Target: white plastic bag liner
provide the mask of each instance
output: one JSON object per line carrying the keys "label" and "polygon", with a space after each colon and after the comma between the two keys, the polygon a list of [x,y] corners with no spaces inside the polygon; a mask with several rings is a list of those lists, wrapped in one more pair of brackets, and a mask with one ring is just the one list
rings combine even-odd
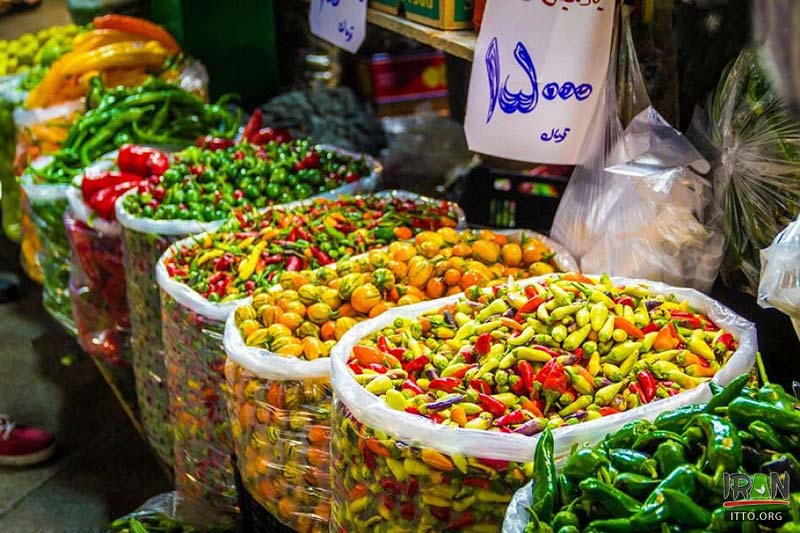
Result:
{"label": "white plastic bag liner", "polygon": [[[628,17],[623,17],[619,57],[610,66],[602,107],[598,111],[582,149],[584,159],[573,172],[554,219],[551,235],[576,255],[583,272],[606,272],[613,275],[645,278],[708,291],[716,278],[723,253],[724,237],[707,223],[705,213],[712,196],[710,184],[700,175],[709,172],[709,165],[691,144],[665,121],[649,104],[633,46]],[[636,101],[630,107],[618,102],[611,88],[619,81],[627,81],[622,90],[632,92]],[[624,132],[618,115],[624,112],[637,112]]]}
{"label": "white plastic bag liner", "polygon": [[[373,319],[358,324],[342,337],[331,352],[332,378],[335,398],[341,400],[357,420],[370,427],[390,435],[410,445],[429,447],[447,454],[463,454],[467,456],[521,462],[531,461],[537,437],[440,426],[419,416],[391,409],[383,400],[367,391],[355,380],[346,364],[354,346],[363,338],[389,325],[398,317],[414,318],[426,311],[434,310],[459,300],[462,296],[453,296],[391,310]],[[662,283],[614,276],[611,280],[617,285],[641,284],[647,286],[656,294],[674,294],[679,300],[687,300],[692,307],[705,314],[719,326],[733,335],[739,343],[738,349],[712,379],[716,384],[725,385],[754,366],[757,343],[755,326],[729,309],[710,298],[692,289],[676,288]],[[708,384],[704,383],[694,389],[614,415],[554,430],[556,455],[566,455],[574,443],[596,443],[608,433],[631,421],[644,418],[653,419],[661,412],[708,400],[711,394]],[[519,282],[524,285],[547,277],[540,277]]]}
{"label": "white plastic bag liner", "polygon": [[523,533],[530,519],[530,515],[528,509],[532,504],[532,482],[529,482],[516,492],[507,507],[502,529],[502,533]]}
{"label": "white plastic bag liner", "polygon": [[775,307],[791,317],[797,328],[797,321],[800,317],[800,217],[777,235],[772,244],[767,248],[761,250],[761,277],[758,292],[758,304],[765,308]]}
{"label": "white plastic bag liner", "polygon": [[0,77],[0,99],[15,104],[20,104],[27,98],[27,92],[22,87],[22,83],[27,74],[27,73],[18,74],[20,73]]}
{"label": "white plastic bag liner", "polygon": [[28,127],[32,125],[57,118],[66,117],[75,112],[84,110],[84,99],[81,98],[44,108],[25,109],[21,108],[16,108],[13,113],[15,125],[18,129]]}

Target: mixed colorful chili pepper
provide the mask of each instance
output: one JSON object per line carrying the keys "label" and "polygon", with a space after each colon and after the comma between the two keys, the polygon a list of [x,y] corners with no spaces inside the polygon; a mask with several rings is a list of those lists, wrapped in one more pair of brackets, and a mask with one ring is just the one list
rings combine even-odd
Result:
{"label": "mixed colorful chili pepper", "polygon": [[[526,533],[542,532],[710,531],[753,532],[766,529],[787,533],[800,530],[800,493],[790,491],[800,479],[800,464],[795,457],[799,447],[800,400],[765,380],[759,389],[755,375],[743,374],[724,387],[714,386],[715,394],[708,403],[690,405],[663,413],[652,422],[641,420],[627,424],[595,446],[574,450],[556,476],[552,437],[547,430],[537,444],[529,522],[525,528]],[[723,478],[725,473],[773,476],[762,497],[751,491],[751,501],[726,506],[724,501],[735,501],[731,493],[726,500]],[[780,487],[784,490],[778,496],[782,504],[770,504],[771,491]],[[730,514],[735,511],[743,511],[740,520]]]}
{"label": "mixed colorful chili pepper", "polygon": [[258,286],[270,286],[281,271],[297,271],[331,264],[340,258],[349,257],[387,244],[399,238],[409,238],[419,231],[444,227],[455,227],[458,223],[458,210],[456,204],[419,197],[377,196],[343,197],[337,200],[320,199],[290,208],[278,206],[264,213],[238,212],[216,232],[205,236],[196,246],[180,249],[164,264],[171,278],[186,285],[212,302],[234,300],[252,294]]}
{"label": "mixed colorful chili pepper", "polygon": [[[453,426],[533,435],[548,427],[579,423],[630,409],[693,387],[713,376],[735,351],[737,344],[731,335],[717,327],[709,318],[667,295],[654,295],[644,286],[614,286],[608,278],[594,278],[572,273],[551,277],[524,287],[497,287],[493,293],[482,293],[475,287],[467,291],[468,298],[415,319],[397,318],[392,326],[361,341],[354,349],[349,366],[367,390],[383,397],[391,407]],[[403,376],[390,379],[384,375],[389,372]]]}
{"label": "mixed colorful chili pepper", "polygon": [[227,218],[233,209],[262,208],[275,203],[286,203],[307,198],[359,180],[369,175],[371,171],[364,160],[338,154],[334,151],[315,147],[308,139],[280,143],[273,140],[262,146],[248,142],[226,145],[204,143],[208,148],[190,147],[175,155],[172,164],[159,175],[161,179],[140,185],[137,193],[125,198],[125,208],[132,216],[160,220],[191,220],[212,221]]}
{"label": "mixed colorful chili pepper", "polygon": [[285,355],[301,356],[308,360],[327,356],[335,342],[357,322],[377,316],[391,307],[411,304],[460,292],[470,287],[500,282],[511,277],[518,279],[552,272],[554,268],[554,254],[538,239],[529,237],[523,232],[514,236],[519,242],[512,242],[504,235],[485,230],[458,232],[449,226],[435,231],[422,231],[411,241],[395,241],[386,250],[374,250],[363,256],[341,260],[335,270],[324,268],[315,271],[283,272],[277,279],[283,290],[267,289],[249,305],[236,310],[237,325],[247,345],[266,348]]}

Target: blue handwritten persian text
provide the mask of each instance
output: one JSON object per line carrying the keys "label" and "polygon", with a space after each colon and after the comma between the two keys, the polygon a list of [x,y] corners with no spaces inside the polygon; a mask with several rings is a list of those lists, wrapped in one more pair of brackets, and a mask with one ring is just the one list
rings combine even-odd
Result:
{"label": "blue handwritten persian text", "polygon": [[514,52],[514,57],[517,63],[525,74],[531,87],[530,92],[522,90],[515,92],[508,89],[509,75],[506,76],[501,85],[501,70],[498,40],[495,36],[490,43],[485,56],[489,90],[489,108],[486,123],[490,122],[498,105],[505,114],[512,114],[518,112],[525,114],[531,113],[539,103],[539,95],[546,100],[554,100],[558,98],[566,100],[574,96],[577,101],[584,101],[591,95],[593,88],[591,84],[585,83],[577,85],[571,81],[567,81],[561,84],[550,82],[544,85],[540,91],[534,63],[525,45],[521,42],[517,42]]}
{"label": "blue handwritten persian text", "polygon": [[554,128],[549,132],[544,132],[540,135],[540,139],[544,142],[554,141],[557,144],[563,142],[567,136],[568,132],[571,131],[571,128],[564,128],[563,132],[559,128]]}
{"label": "blue handwritten persian text", "polygon": [[346,42],[350,42],[354,36],[354,30],[355,30],[354,26],[348,24],[347,20],[341,20],[338,25],[338,29],[339,33],[343,34]]}

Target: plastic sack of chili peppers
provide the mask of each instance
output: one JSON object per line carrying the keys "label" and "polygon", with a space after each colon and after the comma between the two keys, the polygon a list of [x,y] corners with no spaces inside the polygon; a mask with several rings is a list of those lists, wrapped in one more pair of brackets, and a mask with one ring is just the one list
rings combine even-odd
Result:
{"label": "plastic sack of chili peppers", "polygon": [[[76,186],[67,189],[69,209],[64,216],[64,222],[71,249],[71,268],[69,278],[69,293],[80,346],[89,355],[103,359],[114,364],[130,364],[130,323],[125,289],[121,229],[118,223],[104,219],[85,203],[81,190],[82,178],[76,181]],[[87,168],[84,173],[89,179],[116,166],[117,150]]]}
{"label": "plastic sack of chili peppers", "polygon": [[173,438],[169,418],[164,359],[161,335],[161,319],[160,296],[156,278],[156,266],[160,257],[172,243],[189,235],[214,230],[222,221],[203,222],[188,220],[153,220],[130,215],[123,206],[124,198],[136,192],[131,190],[116,202],[116,218],[122,228],[123,252],[126,292],[130,316],[131,332],[131,354],[141,419],[150,444],[166,464],[173,465]]}
{"label": "plastic sack of chili peppers", "polygon": [[[335,269],[323,269],[313,272],[287,273],[280,278],[281,286],[255,295],[252,300],[239,306],[226,325],[224,345],[229,358],[226,367],[228,406],[237,458],[245,488],[259,503],[282,522],[299,531],[314,531],[326,528],[329,517],[329,482],[328,437],[330,430],[331,397],[329,351],[339,337],[357,322],[379,314],[392,305],[400,305],[445,292],[461,292],[461,285],[445,285],[463,279],[472,284],[467,273],[457,276],[459,264],[482,259],[489,272],[483,282],[489,283],[533,269],[574,269],[574,260],[556,244],[532,232],[513,230],[494,233],[487,230],[458,232],[450,227],[434,232],[421,232],[414,241],[392,243],[390,247],[338,263]],[[277,333],[285,325],[292,335],[273,338],[264,349],[258,335]],[[418,260],[425,254],[441,258],[431,270]],[[326,317],[328,305],[343,316],[334,321]],[[397,302],[377,302],[385,297],[392,301],[395,288],[404,295]],[[424,286],[426,293],[412,291],[408,281]],[[272,332],[269,328],[279,308],[284,310]],[[386,265],[390,268],[368,268],[359,273],[365,261],[372,265]],[[415,264],[419,274],[405,272],[407,264]],[[446,266],[451,275],[444,278],[430,277],[433,273],[443,274]],[[485,270],[471,262],[468,273]],[[459,255],[451,262],[444,258],[451,252]],[[301,301],[291,300],[296,289]],[[490,245],[498,240],[504,243],[503,247]],[[345,310],[356,307],[357,315]],[[468,253],[467,243],[471,243],[473,253]],[[504,267],[496,272],[499,262]]]}
{"label": "plastic sack of chili peppers", "polygon": [[[116,204],[117,218],[123,228],[129,306],[131,314],[133,362],[142,419],[152,443],[164,460],[172,464],[172,430],[169,426],[169,417],[161,327],[162,310],[155,275],[155,267],[160,256],[170,244],[181,238],[217,228],[228,213],[221,207],[236,205],[264,206],[270,202],[281,202],[283,185],[272,188],[267,180],[259,182],[249,175],[233,174],[229,169],[215,174],[221,182],[215,192],[200,195],[206,177],[195,177],[213,164],[220,171],[224,165],[246,164],[262,151],[304,150],[305,156],[313,156],[315,167],[338,166],[330,171],[336,177],[321,182],[317,187],[326,191],[318,196],[336,196],[347,191],[370,190],[376,185],[381,166],[369,157],[358,158],[346,152],[314,146],[303,140],[284,143],[268,143],[263,146],[238,144],[222,140],[219,149],[191,147],[179,153],[158,184],[145,185],[141,194],[133,191],[123,196]],[[332,188],[346,181],[349,167],[345,162],[364,171],[352,183]],[[280,174],[282,179],[288,179],[288,169],[276,167],[269,175]],[[314,173],[300,166],[298,161],[295,171],[311,178]],[[181,180],[182,174],[194,176],[191,187]],[[241,188],[235,190],[231,182],[238,179]],[[220,342],[216,339],[217,352],[221,355]],[[218,328],[221,337],[222,324]]]}
{"label": "plastic sack of chili peppers", "polygon": [[[28,166],[37,160],[37,167],[43,166],[46,161],[39,158],[57,151],[66,137],[69,127],[83,108],[83,101],[76,100],[48,108],[28,110],[16,109],[13,115],[16,132],[16,143],[14,151],[13,171],[15,176],[22,176]],[[37,229],[39,223],[33,218],[37,216],[32,211],[30,200],[24,191],[16,188],[3,188],[3,214],[4,220],[20,219],[21,263],[27,275],[38,282],[43,283],[42,269],[38,257],[42,240]],[[41,203],[43,194],[33,194],[37,199],[37,204]],[[32,175],[30,182],[32,186],[38,181]]]}
{"label": "plastic sack of chili peppers", "polygon": [[[220,390],[225,388],[223,370],[225,355],[222,349],[222,338],[226,318],[236,306],[249,300],[248,293],[254,289],[241,284],[251,282],[243,273],[247,270],[245,260],[216,253],[212,242],[216,235],[227,235],[224,224],[218,232],[190,237],[171,246],[159,261],[156,273],[161,292],[162,328],[170,411],[174,435],[176,487],[193,498],[206,500],[222,511],[235,510],[235,496],[232,469],[229,459],[231,448],[229,424]],[[198,267],[213,260],[213,269],[218,267],[238,272],[238,279],[229,286],[230,293],[222,302],[209,300],[211,294],[198,292],[200,284],[188,285],[175,280],[170,274],[189,268],[195,263]],[[319,204],[321,200],[276,207],[291,220],[292,215]],[[361,197],[350,199],[341,196],[338,201],[356,207],[361,201]],[[251,244],[246,245],[266,256],[274,256],[271,250]],[[386,200],[378,208],[359,212],[384,215]],[[374,236],[367,240],[383,247],[386,242]],[[321,211],[327,215],[333,212],[333,201],[325,200],[332,207]],[[260,275],[257,267],[250,275],[255,277]],[[425,206],[429,200],[417,198]],[[276,266],[289,269],[288,263]],[[244,234],[239,241],[249,240]],[[312,232],[316,229],[308,226],[307,231]],[[425,218],[420,209],[419,216]]]}
{"label": "plastic sack of chili peppers", "polygon": [[[639,277],[709,291],[716,277],[723,254],[724,237],[706,217],[711,198],[711,185],[701,176],[709,171],[709,165],[681,133],[673,128],[646,101],[646,95],[632,107],[638,112],[624,130],[618,116],[622,111],[615,96],[616,68],[612,61],[603,99],[603,108],[597,114],[582,151],[584,157],[573,173],[553,221],[552,236],[573,252],[585,272],[607,272],[613,275]],[[623,17],[626,22],[623,26],[619,65],[623,75],[634,87],[643,88],[644,84],[634,50],[627,17]],[[631,90],[627,83],[624,90]]]}
{"label": "plastic sack of chili peppers", "polygon": [[[333,349],[331,359],[334,394],[331,442],[332,529],[354,531],[390,524],[399,531],[454,530],[499,531],[512,494],[531,478],[535,435],[547,426],[555,428],[558,456],[567,454],[574,443],[596,442],[611,430],[638,418],[654,418],[658,413],[710,397],[708,378],[690,378],[666,359],[682,353],[687,364],[695,350],[716,358],[704,339],[703,320],[719,328],[712,336],[726,341],[716,347],[728,360],[717,364],[712,380],[723,385],[753,366],[757,340],[753,325],[695,290],[627,278],[592,280],[576,273],[531,279],[466,299],[456,296],[392,310],[352,328]],[[665,331],[641,369],[652,368],[661,386],[673,388],[674,393],[650,396],[651,403],[640,403],[633,383],[621,378],[623,364],[607,366],[619,357],[638,363],[639,349]],[[610,330],[628,332],[639,341],[594,342],[597,336],[586,309],[597,302],[608,312],[595,313],[596,323],[611,318]],[[634,307],[655,325],[645,334],[621,316]],[[679,330],[696,330],[688,349],[666,350],[679,344],[669,328],[677,320]],[[589,291],[595,296],[566,296],[567,287],[580,291],[599,283],[610,293],[620,295],[617,304],[596,288]],[[588,370],[602,351],[609,378]],[[534,334],[540,312],[552,317],[547,333]],[[630,409],[616,402],[623,387],[632,401]],[[368,372],[374,354],[382,355],[385,366]],[[548,384],[557,368],[566,387]],[[510,321],[519,317],[527,324],[520,332]],[[591,414],[589,406],[620,407]],[[556,302],[552,311],[546,309],[545,292]],[[587,370],[598,379],[594,382],[577,376]],[[417,366],[417,351],[428,360]],[[565,338],[556,329],[569,324]],[[534,366],[527,379],[522,367]],[[698,314],[683,315],[690,305]],[[569,387],[582,390],[579,398]],[[571,306],[580,301],[581,311]]]}
{"label": "plastic sack of chili peppers", "polygon": [[[36,182],[35,171],[49,162],[51,156],[42,156],[33,162],[21,178],[21,186],[24,193],[25,203],[22,210],[30,217],[31,227],[35,229],[37,239],[41,246],[35,253],[36,262],[41,270],[44,287],[42,297],[44,307],[52,317],[70,333],[76,334],[75,324],[72,315],[69,292],[70,249],[63,221],[63,217],[68,205],[66,194],[69,184],[41,184]],[[23,261],[25,261],[26,244],[23,242]],[[36,266],[25,266],[35,272]],[[28,228],[28,224],[23,224],[23,228]],[[23,241],[27,236],[23,233]]]}

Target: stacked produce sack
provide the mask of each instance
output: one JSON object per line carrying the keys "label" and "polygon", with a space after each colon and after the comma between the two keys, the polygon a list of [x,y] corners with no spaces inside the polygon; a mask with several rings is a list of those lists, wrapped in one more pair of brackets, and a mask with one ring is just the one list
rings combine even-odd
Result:
{"label": "stacked produce sack", "polygon": [[[275,284],[281,273],[322,266],[332,262],[331,255],[349,255],[386,244],[394,238],[394,228],[400,226],[410,233],[429,227],[458,224],[460,214],[454,205],[411,195],[380,194],[360,197],[340,196],[336,199],[319,199],[286,206],[277,206],[262,213],[238,214],[213,233],[197,236],[175,244],[164,254],[156,273],[162,290],[162,329],[169,394],[169,408],[175,436],[176,487],[197,500],[208,501],[222,509],[233,507],[233,477],[229,457],[232,452],[230,430],[223,397],[225,353],[222,349],[222,337],[226,318],[237,305],[248,300],[257,288]],[[407,225],[413,220],[418,222],[417,230]],[[370,167],[365,165],[361,172],[369,172]]]}
{"label": "stacked produce sack", "polygon": [[386,248],[339,261],[333,268],[284,273],[275,279],[280,285],[255,294],[252,301],[236,309],[227,326],[225,346],[229,359],[226,368],[229,413],[239,469],[246,489],[256,501],[285,524],[299,531],[318,531],[328,528],[330,498],[329,454],[331,395],[329,355],[333,346],[350,328],[391,308],[495,284],[511,277],[518,278],[575,268],[575,262],[562,248],[533,232],[460,231],[447,227],[434,231],[423,231],[410,241],[394,241]]}
{"label": "stacked produce sack", "polygon": [[[713,394],[707,402],[690,405],[658,415],[654,421],[640,420],[629,423],[605,436],[594,446],[575,449],[556,469],[553,436],[547,433],[536,443],[534,483],[520,490],[509,507],[503,527],[504,532],[642,531],[685,530],[722,531],[760,531],[762,527],[785,533],[796,531],[800,525],[800,498],[794,489],[800,467],[794,454],[799,446],[800,415],[795,407],[799,399],[763,377],[761,387],[753,374],[745,373],[732,380],[726,387],[712,386]],[[722,490],[725,474],[739,476],[736,487],[743,490]],[[756,487],[759,475],[767,484]]]}
{"label": "stacked produce sack", "polygon": [[696,291],[636,280],[566,274],[539,278],[477,294],[468,294],[393,310],[351,329],[334,348],[331,358],[334,395],[331,445],[332,529],[354,531],[390,525],[401,530],[498,530],[511,495],[534,474],[532,436],[553,428],[562,455],[576,442],[596,442],[618,425],[706,399],[710,382],[725,385],[754,364],[755,332],[753,325]]}
{"label": "stacked produce sack", "polygon": [[125,290],[125,278],[120,224],[116,223],[114,208],[116,200],[130,189],[158,180],[169,166],[168,154],[156,149],[127,144],[92,164],[66,191],[70,207],[64,216],[64,222],[71,249],[71,261],[69,277],[69,293],[79,344],[86,353],[116,364],[130,364],[130,321]]}
{"label": "stacked produce sack", "polygon": [[[51,63],[70,49],[73,37],[85,29],[74,25],[49,27],[40,31],[35,35],[27,33],[14,40],[0,40],[0,131],[0,141],[2,141],[3,151],[0,161],[0,184],[2,188],[2,210],[3,228],[7,236],[14,241],[20,241],[20,202],[18,186],[15,179],[21,172],[14,173],[12,169],[15,149],[15,134],[13,110],[25,100],[27,87],[35,86],[44,74]],[[50,142],[53,136],[48,133],[43,141]]]}

